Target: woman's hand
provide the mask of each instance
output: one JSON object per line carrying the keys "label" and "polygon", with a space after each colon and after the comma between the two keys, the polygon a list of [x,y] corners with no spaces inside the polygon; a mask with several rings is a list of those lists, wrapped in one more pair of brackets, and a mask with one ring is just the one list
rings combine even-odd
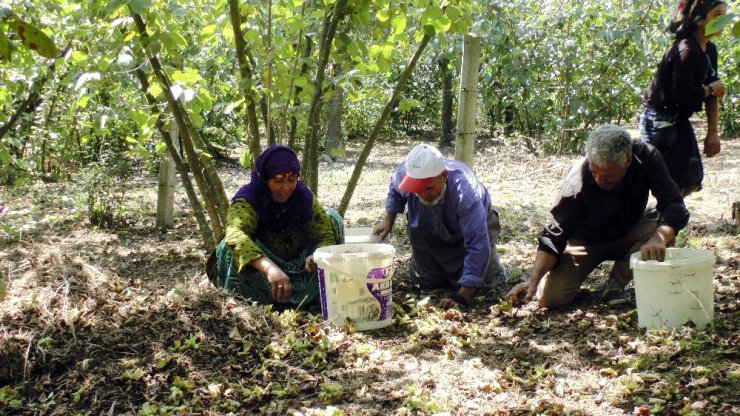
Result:
{"label": "woman's hand", "polygon": [[286,303],[292,294],[292,286],[289,278],[278,266],[273,264],[265,270],[265,274],[268,281],[272,287],[272,296],[274,300],[280,303]]}
{"label": "woman's hand", "polygon": [[726,93],[726,88],[722,81],[721,80],[717,80],[707,85],[713,89],[713,96],[717,97],[718,99],[723,97]]}
{"label": "woman's hand", "polygon": [[704,154],[708,157],[712,157],[720,153],[721,147],[720,141],[717,132],[712,132],[708,132],[704,141]]}
{"label": "woman's hand", "polygon": [[304,269],[307,273],[313,273],[317,268],[317,264],[315,263],[313,255],[311,255],[306,258],[305,262]]}

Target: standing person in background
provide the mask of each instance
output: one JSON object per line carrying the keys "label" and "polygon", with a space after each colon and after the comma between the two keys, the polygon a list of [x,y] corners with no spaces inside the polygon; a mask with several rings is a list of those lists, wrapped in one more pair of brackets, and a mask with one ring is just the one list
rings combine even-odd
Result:
{"label": "standing person in background", "polygon": [[719,80],[717,62],[718,54],[716,46],[709,40],[720,33],[706,35],[707,24],[714,19],[725,14],[727,10],[726,1],[710,0],[681,0],[675,9],[673,22],[667,30],[675,34],[675,39],[658,66],[656,73],[643,100],[645,109],[639,120],[641,139],[654,145],[661,153],[672,178],[676,183],[683,197],[701,189],[703,177],[703,167],[696,137],[689,119],[694,112],[701,110],[703,104],[707,115],[707,133],[704,142],[704,154],[711,158],[720,152],[718,125],[719,99],[725,95],[725,85]]}
{"label": "standing person in background", "polygon": [[211,281],[218,286],[238,293],[242,296],[260,304],[286,304],[297,306],[317,301],[319,289],[316,266],[313,260],[313,251],[317,248],[344,242],[344,231],[341,218],[335,210],[324,210],[310,190],[298,180],[300,165],[295,153],[285,146],[275,145],[268,148],[256,159],[250,182],[239,189],[232,199],[227,215],[225,238],[218,243],[206,265],[207,273]]}
{"label": "standing person in background", "polygon": [[375,228],[374,233],[385,239],[392,229],[397,215],[407,210],[407,230],[412,251],[409,267],[410,277],[424,289],[454,289],[440,301],[439,307],[469,306],[479,290],[504,282],[507,276],[496,252],[496,245],[500,232],[499,217],[491,202],[489,192],[468,166],[461,162],[447,159],[434,147],[423,143],[414,147],[392,175],[385,205],[386,212],[384,218]]}

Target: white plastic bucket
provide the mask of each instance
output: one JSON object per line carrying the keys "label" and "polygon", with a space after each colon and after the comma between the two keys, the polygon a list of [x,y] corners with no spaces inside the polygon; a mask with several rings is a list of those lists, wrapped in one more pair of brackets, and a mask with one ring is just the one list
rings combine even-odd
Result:
{"label": "white plastic bucket", "polygon": [[638,318],[638,326],[650,328],[675,328],[684,325],[689,319],[700,329],[704,329],[714,316],[713,289],[713,266],[716,260],[712,251],[683,248],[667,248],[665,261],[659,262],[654,260],[646,261],[641,260],[641,252],[636,252],[631,256],[630,266],[633,270]]}
{"label": "white plastic bucket", "polygon": [[318,248],[313,255],[318,267],[322,313],[324,321],[342,325],[350,321],[354,323],[356,329],[361,331],[386,327],[392,323],[392,277],[394,270],[395,248],[387,244],[344,244]]}
{"label": "white plastic bucket", "polygon": [[353,228],[349,228],[345,229],[345,243],[349,244],[366,243],[380,243],[379,235],[373,235],[373,227],[357,227]]}

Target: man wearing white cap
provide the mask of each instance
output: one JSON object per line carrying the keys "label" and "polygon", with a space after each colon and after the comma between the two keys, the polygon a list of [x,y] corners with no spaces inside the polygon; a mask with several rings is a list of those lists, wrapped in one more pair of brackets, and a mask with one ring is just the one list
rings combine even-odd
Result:
{"label": "man wearing white cap", "polygon": [[386,213],[383,221],[376,226],[374,232],[384,239],[391,231],[397,215],[404,212],[407,206],[408,234],[412,250],[412,256],[409,266],[410,275],[423,289],[457,288],[440,302],[439,307],[468,306],[481,288],[501,283],[505,280],[506,275],[496,252],[496,243],[501,230],[497,212],[493,209],[488,191],[468,166],[461,162],[445,159],[435,147],[422,143],[413,148],[391,177],[386,203]]}

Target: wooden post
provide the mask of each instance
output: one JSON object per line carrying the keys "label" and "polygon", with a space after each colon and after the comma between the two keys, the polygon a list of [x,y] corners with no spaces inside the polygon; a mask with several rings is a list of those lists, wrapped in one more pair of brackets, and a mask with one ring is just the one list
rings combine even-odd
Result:
{"label": "wooden post", "polygon": [[480,60],[480,38],[472,33],[465,36],[464,43],[458,106],[455,151],[455,159],[464,163],[472,169],[474,160],[474,145],[477,108],[478,76]]}
{"label": "wooden post", "polygon": [[1,267],[0,270],[0,301],[4,300],[4,299],[6,295],[6,282]]}
{"label": "wooden post", "polygon": [[[156,227],[171,227],[174,223],[173,219],[174,207],[174,191],[176,180],[176,166],[169,151],[166,151],[162,156],[160,163],[158,197],[156,223]],[[179,151],[179,131],[176,123],[172,122],[170,125],[170,134],[174,145]]]}

